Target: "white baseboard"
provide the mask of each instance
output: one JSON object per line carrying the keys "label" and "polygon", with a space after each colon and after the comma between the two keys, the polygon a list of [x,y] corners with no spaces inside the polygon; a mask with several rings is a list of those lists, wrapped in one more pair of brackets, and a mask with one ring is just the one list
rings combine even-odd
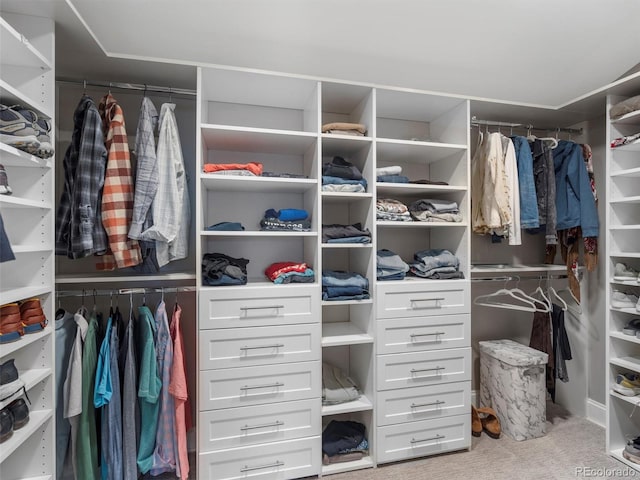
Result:
{"label": "white baseboard", "polygon": [[478,405],[478,401],[477,403],[479,393],[475,390],[472,390],[471,393],[471,403],[472,405],[477,407]]}
{"label": "white baseboard", "polygon": [[606,427],[606,405],[602,404],[591,399],[587,399],[587,419],[592,422],[604,428]]}

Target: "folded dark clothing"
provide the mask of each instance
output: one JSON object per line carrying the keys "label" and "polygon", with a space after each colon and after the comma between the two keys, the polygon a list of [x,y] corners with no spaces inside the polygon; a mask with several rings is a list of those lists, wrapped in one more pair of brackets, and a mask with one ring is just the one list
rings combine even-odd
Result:
{"label": "folded dark clothing", "polygon": [[207,231],[242,231],[246,229],[242,226],[240,222],[231,222],[225,221],[209,226],[204,229]]}
{"label": "folded dark clothing", "polygon": [[291,178],[308,178],[308,175],[299,174],[287,173],[280,173],[267,171],[263,171],[261,175],[261,176],[266,177],[270,177]]}
{"label": "folded dark clothing", "polygon": [[260,225],[262,230],[270,230],[274,231],[278,230],[301,231],[311,231],[311,223],[310,219],[308,219],[297,221],[283,221],[277,218],[269,217],[271,218],[265,218],[260,221]]}
{"label": "folded dark clothing", "polygon": [[219,278],[215,279],[206,277],[203,277],[203,284],[207,286],[243,285],[247,285],[247,277],[245,276],[241,278],[235,278],[223,274]]}
{"label": "folded dark clothing", "polygon": [[437,199],[420,199],[411,203],[408,207],[409,211],[412,212],[428,211],[434,213],[459,213],[459,208],[456,202]]}
{"label": "folded dark clothing", "polygon": [[247,272],[246,267],[249,262],[249,259],[231,257],[220,253],[207,253],[203,255],[202,265],[201,263],[203,279],[206,279],[207,284],[212,284],[208,282],[221,280],[225,276],[233,279],[240,280],[244,279],[245,283]]}
{"label": "folded dark clothing", "polygon": [[446,182],[442,181],[433,181],[425,179],[419,179],[417,180],[410,180],[409,184],[410,183],[417,184],[438,185],[450,185]]}
{"label": "folded dark clothing", "polygon": [[459,271],[449,273],[443,272],[437,272],[435,273],[431,276],[428,278],[437,279],[464,279],[464,273],[460,271]]}
{"label": "folded dark clothing", "polygon": [[349,420],[341,421],[332,419],[322,433],[322,451],[329,456],[335,455],[342,451],[357,447],[365,437],[365,426],[361,423]]}
{"label": "folded dark clothing", "polygon": [[330,224],[322,225],[322,242],[326,243],[331,239],[339,239],[351,237],[358,237],[362,236],[371,237],[371,232],[366,228],[363,229],[361,223],[355,223],[350,225],[334,224]]}
{"label": "folded dark clothing", "polygon": [[409,178],[403,175],[398,175],[392,174],[394,175],[378,175],[377,178],[377,182],[390,183],[409,183]]}
{"label": "folded dark clothing", "polygon": [[347,161],[342,157],[338,156],[334,156],[330,162],[324,164],[322,170],[322,174],[326,176],[332,176],[345,179],[358,180],[362,179],[361,171],[352,163]]}
{"label": "folded dark clothing", "polygon": [[364,178],[358,179],[348,179],[340,177],[335,176],[323,175],[322,178],[322,185],[360,185],[366,190],[368,183]]}

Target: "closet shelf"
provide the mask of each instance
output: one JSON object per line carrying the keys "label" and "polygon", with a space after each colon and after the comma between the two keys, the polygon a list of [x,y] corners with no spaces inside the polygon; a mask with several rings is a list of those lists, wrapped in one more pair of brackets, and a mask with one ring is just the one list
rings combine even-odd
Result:
{"label": "closet shelf", "polygon": [[29,108],[37,113],[38,117],[49,119],[51,119],[52,114],[50,110],[43,107],[41,102],[38,102],[25,95],[17,89],[0,78],[0,102],[6,105],[21,105]]}
{"label": "closet shelf", "polygon": [[92,288],[99,284],[104,284],[122,286],[117,284],[140,283],[147,283],[149,287],[157,284],[161,287],[167,283],[174,283],[180,285],[195,285],[196,274],[188,273],[166,273],[158,275],[144,275],[136,276],[132,275],[124,276],[108,276],[111,274],[101,274],[101,276],[69,275],[57,276],[55,281],[57,285],[80,285],[91,284]]}
{"label": "closet shelf", "polygon": [[416,184],[381,182],[376,182],[376,191],[379,197],[380,194],[394,196],[392,195],[407,194],[426,194],[439,193],[462,192],[467,191],[467,186],[436,185]]}
{"label": "closet shelf", "polygon": [[622,454],[624,448],[620,448],[618,449],[612,450],[609,452],[612,457],[627,465],[634,470],[638,468],[638,464],[630,461],[625,458]]}
{"label": "closet shelf", "polygon": [[622,125],[640,125],[640,109],[632,112],[628,113],[621,117],[616,120],[611,120],[611,124]]}
{"label": "closet shelf", "polygon": [[626,197],[614,199],[610,200],[610,204],[640,204],[640,196],[632,196],[628,197]]}
{"label": "closet shelf", "polygon": [[621,340],[626,341],[633,343],[640,344],[640,339],[636,338],[635,336],[629,335],[625,335],[624,333],[615,331],[614,332],[610,332],[610,337],[616,338]]}
{"label": "closet shelf", "polygon": [[467,222],[429,222],[413,221],[409,222],[405,221],[376,221],[376,226],[381,227],[408,228],[432,228],[447,227],[451,228],[460,227],[466,227],[468,226]]}
{"label": "closet shelf", "polygon": [[345,203],[361,201],[366,200],[370,201],[374,195],[371,193],[335,192],[322,192],[321,194],[323,202],[330,203]]}
{"label": "closet shelf", "polygon": [[624,225],[610,226],[609,229],[612,230],[621,230],[619,231],[626,230],[636,230],[640,229],[640,224],[635,224],[633,225]]}
{"label": "closet shelf", "polygon": [[52,368],[45,368],[43,369],[32,369],[25,371],[20,372],[20,378],[24,381],[25,385],[25,389],[28,391],[40,382],[44,380],[52,374]]}
{"label": "closet shelf", "polygon": [[365,243],[322,243],[322,249],[347,249],[368,248],[372,248],[373,245],[370,243],[363,244]]}
{"label": "closet shelf", "polygon": [[628,314],[633,315],[638,315],[640,312],[637,311],[635,307],[624,308],[610,307],[611,310],[614,311]]}
{"label": "closet shelf", "polygon": [[49,409],[44,410],[31,410],[29,414],[29,420],[27,424],[20,429],[14,431],[13,435],[6,441],[2,444],[2,448],[0,450],[0,463],[3,462],[18,448],[33,434],[39,430],[45,422],[52,418],[53,414],[53,410]]}
{"label": "closet shelf", "polygon": [[53,290],[51,285],[47,286],[39,286],[35,287],[33,286],[17,288],[2,290],[0,293],[0,304],[3,304],[15,302],[29,298],[43,295],[49,293]]}
{"label": "closet shelf", "polygon": [[352,323],[350,322],[337,322],[333,323],[323,323],[322,328],[322,347],[327,347],[345,345],[373,343],[373,336],[362,330]]}
{"label": "closet shelf", "polygon": [[51,62],[20,33],[16,30],[4,19],[0,16],[0,43],[4,46],[0,50],[0,63],[4,66],[14,66],[35,68],[49,71],[52,67]]}
{"label": "closet shelf", "polygon": [[637,168],[633,168],[622,170],[621,170],[611,173],[610,177],[639,177],[640,175],[640,167],[635,167]]}
{"label": "closet shelf", "polygon": [[636,141],[635,143],[631,143],[617,147],[615,147],[611,148],[612,152],[620,151],[629,152],[640,152],[640,142]]}
{"label": "closet shelf", "polygon": [[349,305],[353,305],[368,304],[373,303],[373,301],[370,297],[370,299],[356,300],[351,300],[331,301],[323,300],[322,303],[323,306],[332,306]]}
{"label": "closet shelf", "polygon": [[201,135],[207,149],[242,152],[259,153],[290,154],[304,155],[317,141],[318,135],[311,132],[298,132],[294,131],[246,127],[240,127],[210,124],[202,124],[201,129]]}
{"label": "closet shelf", "polygon": [[258,230],[254,231],[248,230],[242,231],[202,231],[199,233],[203,236],[218,237],[282,237],[286,238],[299,237],[312,237],[317,236],[317,232],[309,231],[265,231]]}
{"label": "closet shelf", "polygon": [[51,252],[53,248],[49,245],[18,245],[16,246],[12,246],[12,249],[15,255],[16,254],[34,253]]}
{"label": "closet shelf", "polygon": [[640,358],[635,358],[626,356],[628,357],[610,358],[609,362],[614,365],[636,372],[640,373]]}
{"label": "closet shelf", "polygon": [[390,139],[382,139],[378,138],[376,142],[377,158],[386,162],[399,163],[413,163],[426,164],[443,160],[456,154],[460,154],[467,151],[467,144],[456,144]]}
{"label": "closet shelf", "polygon": [[51,159],[42,159],[6,144],[0,142],[0,152],[2,152],[2,163],[4,166],[27,167],[42,167],[51,168],[52,164]]}
{"label": "closet shelf", "polygon": [[306,179],[284,178],[221,175],[202,173],[201,178],[203,187],[208,190],[214,190],[217,192],[251,192],[274,193],[286,192],[297,193],[304,193],[317,188],[317,180],[313,179]]}
{"label": "closet shelf", "polygon": [[611,257],[622,258],[640,258],[640,253],[638,252],[611,252],[610,255]]}
{"label": "closet shelf", "polygon": [[634,280],[621,281],[619,280],[612,279],[610,283],[615,285],[634,286],[640,286],[640,283]]}
{"label": "closet shelf", "polygon": [[610,396],[626,402],[631,404],[635,406],[636,405],[638,401],[638,397],[636,396],[626,396],[618,393],[611,389],[609,391]]}
{"label": "closet shelf", "polygon": [[349,402],[333,405],[322,405],[322,416],[326,416],[335,415],[354,412],[371,410],[373,408],[372,403],[366,396],[362,395],[359,399]]}
{"label": "closet shelf", "polygon": [[[38,332],[26,334],[16,341],[0,345],[0,358],[6,357],[27,346],[51,335],[51,330],[54,326],[49,326]],[[48,324],[53,325],[53,321]]]}
{"label": "closet shelf", "polygon": [[31,200],[15,196],[2,195],[0,198],[0,205],[9,208],[34,208],[45,209],[49,210],[52,208],[51,203],[38,200]]}
{"label": "closet shelf", "polygon": [[367,468],[373,468],[374,464],[372,459],[369,455],[362,458],[363,459],[347,462],[343,462],[332,464],[322,466],[322,476],[352,471],[359,470]]}
{"label": "closet shelf", "polygon": [[366,148],[369,148],[372,143],[372,138],[365,136],[359,136],[341,135],[324,133],[321,134],[322,144],[322,152],[324,157],[332,157],[336,155],[341,156],[350,156]]}
{"label": "closet shelf", "polygon": [[487,274],[498,273],[535,273],[562,272],[566,272],[566,265],[537,264],[525,265],[490,264],[476,264],[471,266],[471,277]]}

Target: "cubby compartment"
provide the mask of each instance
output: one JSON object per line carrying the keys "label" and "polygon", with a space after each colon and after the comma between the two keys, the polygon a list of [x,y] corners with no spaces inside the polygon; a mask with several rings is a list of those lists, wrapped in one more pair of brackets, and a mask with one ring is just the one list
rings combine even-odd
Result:
{"label": "cubby compartment", "polygon": [[609,236],[610,247],[610,252],[614,255],[627,255],[640,257],[640,245],[638,241],[640,230],[640,226],[636,225],[628,225],[623,227],[621,226],[612,229]]}
{"label": "cubby compartment", "polygon": [[52,286],[53,272],[53,265],[52,258],[54,254],[51,250],[39,250],[23,255],[19,253],[14,261],[0,263],[0,278],[2,278],[2,287],[3,291],[39,286]]}
{"label": "cubby compartment", "polygon": [[609,445],[609,452],[616,458],[633,469],[637,468],[637,464],[624,458],[622,453],[628,441],[637,438],[640,434],[640,420],[635,413],[637,397],[625,397],[614,392],[610,394],[608,402],[610,406],[608,416],[608,425],[610,436]]}
{"label": "cubby compartment", "polygon": [[372,315],[373,303],[351,304],[339,304],[335,305],[331,302],[325,302],[322,307],[322,346],[327,347],[343,345],[352,345],[364,343],[370,344],[374,342],[374,329],[372,325]]}
{"label": "cubby compartment", "polygon": [[[321,89],[321,125],[324,126],[331,123],[352,123],[364,125],[366,131],[363,136],[368,137],[374,136],[374,129],[373,125],[374,115],[374,110],[372,89],[364,86],[348,84],[343,84],[328,82],[323,82]],[[336,133],[323,133],[323,138],[338,136],[347,136],[336,131]],[[360,138],[357,136],[348,135],[349,137]]]}
{"label": "cubby compartment", "polygon": [[[322,167],[327,164],[332,162],[334,157],[339,157],[352,164],[357,168],[362,175],[362,177],[367,183],[365,191],[369,193],[373,192],[375,180],[375,173],[372,144],[369,138],[363,140],[358,137],[333,137],[329,135],[325,135],[322,139]],[[326,187],[321,189],[325,195],[331,194]]]}
{"label": "cubby compartment", "polygon": [[200,122],[204,124],[251,129],[278,130],[284,131],[317,133],[319,129],[318,95],[319,91],[318,82],[314,81],[277,75],[242,72],[220,69],[201,69],[198,84],[201,93]]}
{"label": "cubby compartment", "polygon": [[640,210],[638,203],[611,203],[609,211],[609,219],[610,229],[634,229],[640,227]]}
{"label": "cubby compartment", "polygon": [[[361,344],[341,345],[322,347],[322,362],[338,369],[352,379],[361,394],[359,398],[353,401],[329,405],[323,404],[322,410],[323,416],[333,415],[357,411],[366,411],[372,409],[375,390],[374,367],[374,347],[372,343],[365,343]],[[324,371],[323,376],[328,374]]]}
{"label": "cubby compartment", "polygon": [[612,177],[609,183],[610,189],[609,196],[610,200],[613,204],[620,203],[640,204],[640,197],[639,178],[636,176],[630,175],[618,176]]}
{"label": "cubby compartment", "polygon": [[332,420],[338,422],[356,422],[365,426],[365,435],[368,445],[368,452],[363,455],[362,458],[348,461],[333,463],[327,463],[330,461],[324,458],[324,452],[323,455],[322,476],[367,468],[375,467],[375,436],[374,419],[371,410],[364,410],[340,414],[324,415],[322,419],[322,428],[323,432]]}

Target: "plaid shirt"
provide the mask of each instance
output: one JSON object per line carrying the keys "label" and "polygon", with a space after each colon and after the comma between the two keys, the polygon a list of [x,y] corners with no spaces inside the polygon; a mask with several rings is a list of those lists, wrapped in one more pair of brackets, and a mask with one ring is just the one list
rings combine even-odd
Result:
{"label": "plaid shirt", "polygon": [[63,161],[64,171],[64,185],[56,216],[56,254],[65,255],[72,259],[85,257],[94,254],[104,254],[108,247],[107,235],[102,224],[101,213],[101,198],[104,181],[107,157],[102,130],[102,124],[98,110],[93,100],[84,94],[74,113],[74,126],[71,142],[67,150]]}
{"label": "plaid shirt", "polygon": [[106,136],[105,144],[108,152],[108,157],[102,202],[102,220],[108,236],[110,251],[98,266],[98,270],[110,270],[138,265],[142,260],[140,248],[137,241],[128,238],[128,232],[132,217],[134,191],[128,143],[123,113],[121,108],[109,93],[101,101],[99,108],[103,121],[103,125]]}

